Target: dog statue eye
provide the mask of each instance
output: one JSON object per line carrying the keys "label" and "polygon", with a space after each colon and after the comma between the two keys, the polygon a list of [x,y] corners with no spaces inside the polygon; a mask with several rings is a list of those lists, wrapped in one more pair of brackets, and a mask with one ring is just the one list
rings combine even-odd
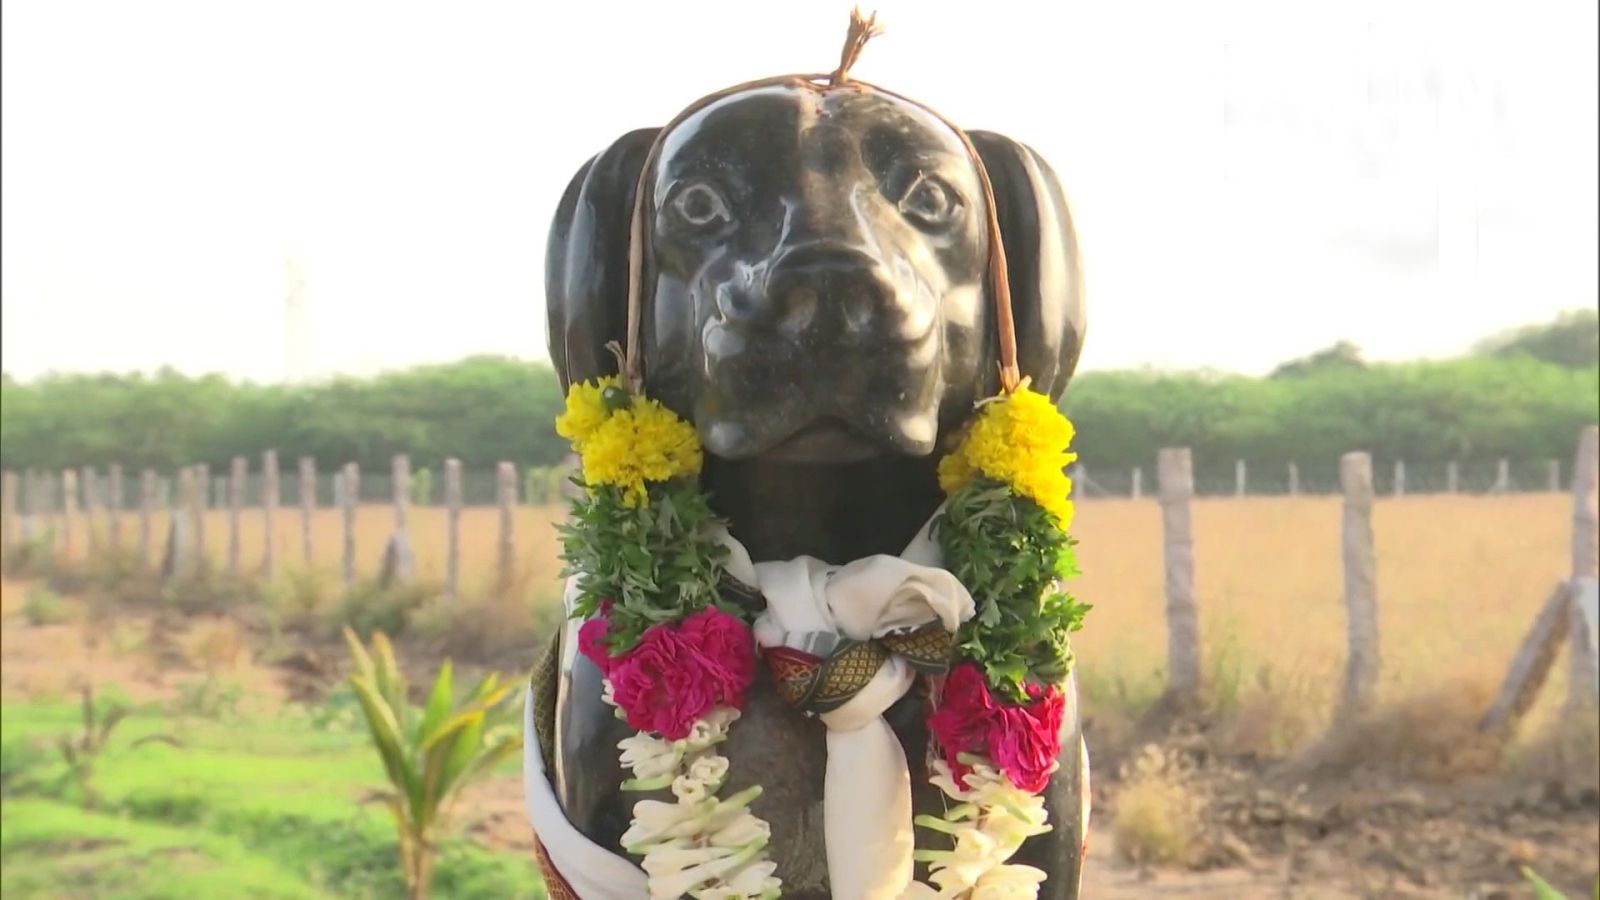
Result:
{"label": "dog statue eye", "polygon": [[926,226],[935,227],[949,224],[960,209],[960,202],[954,190],[937,176],[922,174],[913,183],[899,202],[899,208],[903,214],[916,219]]}
{"label": "dog statue eye", "polygon": [[677,194],[672,203],[679,216],[693,226],[704,227],[714,223],[731,221],[732,216],[726,201],[716,189],[704,183],[698,183],[689,186]]}

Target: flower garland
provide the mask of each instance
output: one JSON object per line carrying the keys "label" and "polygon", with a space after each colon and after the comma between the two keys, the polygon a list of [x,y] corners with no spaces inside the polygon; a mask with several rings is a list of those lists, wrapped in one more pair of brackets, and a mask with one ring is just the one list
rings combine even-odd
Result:
{"label": "flower garland", "polygon": [[[572,617],[582,619],[578,648],[604,675],[604,698],[639,733],[619,743],[622,763],[634,773],[624,790],[670,790],[675,801],[641,800],[621,843],[629,853],[642,856],[652,898],[763,898],[780,896],[781,884],[765,851],[771,828],[749,810],[759,785],[719,800],[730,762],[716,751],[739,712],[754,676],[755,644],[743,612],[718,594],[725,549],[715,535],[717,523],[697,482],[704,456],[694,428],[652,399],[629,393],[615,377],[572,386],[556,428],[582,457],[585,496],[574,501],[572,523],[561,527],[567,575],[580,574]],[[946,836],[950,849],[916,851],[936,886],[911,884],[906,898],[1035,898],[1046,873],[1007,861],[1027,838],[1050,830],[1042,795],[1058,765],[1066,697],[1061,687],[1074,664],[1069,639],[1090,609],[1059,589],[1077,571],[1071,536],[1071,422],[1025,381],[1016,390],[985,402],[961,444],[938,467],[948,502],[935,527],[946,567],[972,592],[977,612],[956,634],[956,662],[939,687],[927,724],[941,758],[932,761],[930,781],[955,803],[941,816],[918,815],[913,824]]]}
{"label": "flower garland", "polygon": [[756,785],[723,800],[717,797],[729,771],[729,760],[716,751],[744,704],[744,694],[756,676],[753,634],[737,608],[722,601],[717,590],[724,549],[712,534],[716,522],[696,482],[704,457],[694,429],[656,401],[628,393],[614,377],[572,386],[556,427],[582,457],[585,496],[574,502],[573,524],[562,526],[566,575],[581,575],[572,616],[586,620],[579,630],[579,649],[604,675],[604,699],[639,733],[620,742],[621,763],[634,773],[622,789],[642,792],[669,789],[674,801],[640,800],[621,844],[642,861],[653,900],[689,897],[728,900],[779,896],[781,884],[765,854],[771,827],[748,809],[762,790]]}
{"label": "flower garland", "polygon": [[1074,663],[1068,635],[1079,629],[1089,608],[1061,590],[1060,583],[1079,572],[1068,531],[1073,513],[1066,467],[1077,457],[1068,450],[1074,428],[1046,396],[1030,389],[1026,381],[1013,392],[986,402],[958,449],[940,462],[939,477],[949,501],[937,527],[945,565],[973,594],[977,612],[957,633],[956,662],[943,684],[927,726],[944,757],[933,762],[931,781],[956,803],[943,817],[917,816],[916,825],[950,836],[950,850],[918,850],[939,892],[922,886],[910,896],[1035,898],[1046,873],[1033,867],[1006,863],[1028,837],[1049,831],[1042,795],[1058,765],[1066,700],[1061,686]]}

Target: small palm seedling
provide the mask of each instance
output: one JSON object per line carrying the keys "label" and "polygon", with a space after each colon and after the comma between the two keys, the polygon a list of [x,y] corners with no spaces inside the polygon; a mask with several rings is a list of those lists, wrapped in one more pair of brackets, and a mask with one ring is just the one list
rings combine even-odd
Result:
{"label": "small palm seedling", "polygon": [[356,665],[350,679],[391,787],[381,795],[395,818],[404,879],[410,900],[426,900],[443,819],[461,788],[520,751],[523,742],[519,727],[499,720],[498,709],[514,690],[515,682],[502,684],[498,675],[489,674],[458,704],[454,695],[452,665],[447,659],[436,677],[425,708],[418,712],[407,699],[407,687],[388,638],[381,631],[373,635],[370,652],[348,626],[343,630]]}
{"label": "small palm seedling", "polygon": [[[133,709],[119,700],[107,700],[97,704],[92,686],[85,685],[81,690],[82,727],[79,733],[59,736],[57,743],[60,754],[67,767],[66,779],[77,787],[85,807],[92,810],[98,807],[100,798],[95,781],[96,768],[116,728]],[[154,742],[162,742],[174,746],[180,746],[178,740],[166,734],[153,734],[138,738],[130,746],[135,747]]]}

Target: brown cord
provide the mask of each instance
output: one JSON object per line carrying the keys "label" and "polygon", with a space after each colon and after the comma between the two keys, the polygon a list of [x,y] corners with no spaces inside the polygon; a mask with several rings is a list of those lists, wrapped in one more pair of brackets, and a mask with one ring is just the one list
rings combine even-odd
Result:
{"label": "brown cord", "polygon": [[850,23],[841,56],[840,66],[829,76],[830,87],[837,87],[849,81],[849,70],[859,58],[866,44],[874,37],[882,33],[882,29],[877,25],[876,11],[869,17],[863,17],[858,6],[852,10]]}
{"label": "brown cord", "polygon": [[986,205],[986,223],[989,239],[988,271],[998,334],[998,366],[1002,390],[1009,395],[1021,382],[1007,262],[992,183],[981,157],[967,134],[947,118],[924,105],[896,93],[850,78],[849,72],[869,40],[883,31],[876,23],[876,13],[864,18],[857,7],[852,14],[838,70],[826,75],[788,75],[755,80],[718,91],[693,103],[661,129],[647,154],[636,188],[630,224],[626,346],[622,355],[622,375],[634,394],[643,391],[642,300],[644,273],[644,238],[648,181],[668,133],[688,117],[720,99],[755,88],[776,85],[801,86],[820,91],[848,84],[851,88],[873,90],[923,109],[944,123],[961,139],[977,172]]}

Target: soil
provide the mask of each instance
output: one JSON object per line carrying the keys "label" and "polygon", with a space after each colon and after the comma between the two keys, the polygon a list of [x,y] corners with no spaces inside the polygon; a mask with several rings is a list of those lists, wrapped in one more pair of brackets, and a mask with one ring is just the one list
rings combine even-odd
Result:
{"label": "soil", "polygon": [[[1266,900],[1270,898],[1517,898],[1534,896],[1518,867],[1530,866],[1573,898],[1593,895],[1600,858],[1600,776],[1550,779],[1496,775],[1441,783],[1360,766],[1329,771],[1215,752],[1202,727],[1189,724],[1140,741],[1137,753],[1162,756],[1196,800],[1202,826],[1188,866],[1178,868],[1134,867],[1118,857],[1113,837],[1118,796],[1127,783],[1120,770],[1133,750],[1095,747],[1094,821],[1082,896],[1096,900],[1166,897],[1202,900]],[[135,701],[172,699],[182,682],[203,674],[217,659],[202,659],[200,631],[223,628],[216,620],[183,620],[130,611],[118,616],[114,627],[73,622],[34,626],[22,615],[16,586],[8,583],[0,632],[0,695],[9,698],[65,693],[84,681],[117,684]],[[343,679],[344,654],[336,642],[298,643],[263,660],[261,631],[245,624],[245,650],[227,664],[230,678],[245,685],[254,702],[315,701]],[[473,786],[456,809],[456,824],[492,847],[533,852],[518,779],[505,777]],[[401,649],[401,659],[420,665],[424,658]]]}

